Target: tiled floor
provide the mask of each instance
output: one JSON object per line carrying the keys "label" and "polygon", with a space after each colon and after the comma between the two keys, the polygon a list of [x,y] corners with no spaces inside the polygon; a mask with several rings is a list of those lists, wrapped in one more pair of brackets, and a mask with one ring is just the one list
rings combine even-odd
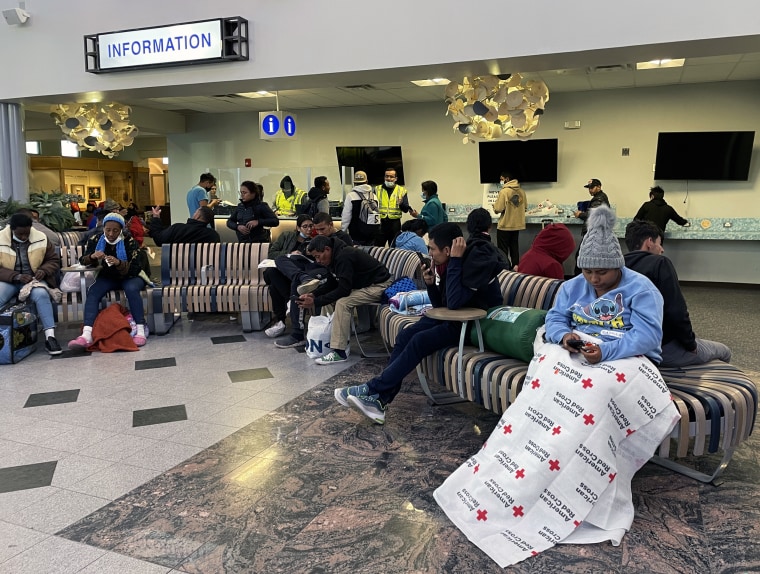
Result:
{"label": "tiled floor", "polygon": [[[17,365],[0,367],[0,573],[319,572],[496,572],[500,570],[447,520],[431,497],[433,489],[480,444],[498,418],[470,404],[432,409],[411,381],[393,404],[385,427],[372,426],[333,401],[332,388],[366,378],[382,368],[383,360],[351,361],[330,367],[318,366],[294,349],[279,350],[261,333],[241,335],[239,326],[221,317],[217,320],[181,321],[166,337],[152,337],[139,353],[70,355],[52,360],[41,350]],[[718,486],[704,485],[648,464],[633,481],[637,518],[622,545],[560,546],[510,569],[515,572],[760,572],[760,462],[757,435],[738,451]],[[732,317],[731,304],[757,315],[756,295],[751,291],[694,289],[686,292],[698,332],[707,337],[710,329],[728,335],[720,339],[733,344],[721,318]],[[756,349],[748,352],[737,342],[736,364],[759,371]],[[711,308],[714,300],[725,301],[720,310]],[[74,332],[58,331],[62,342]]]}

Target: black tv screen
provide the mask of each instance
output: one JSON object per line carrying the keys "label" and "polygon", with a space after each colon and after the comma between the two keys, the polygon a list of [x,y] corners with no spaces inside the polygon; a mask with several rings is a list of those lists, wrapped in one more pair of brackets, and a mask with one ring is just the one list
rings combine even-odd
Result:
{"label": "black tv screen", "polygon": [[660,132],[658,136],[654,180],[731,180],[744,181],[748,180],[754,137],[754,131],[735,131],[731,132]]}
{"label": "black tv screen", "polygon": [[395,168],[397,176],[397,182],[400,186],[405,184],[401,146],[345,146],[336,148],[337,157],[339,167],[353,167],[355,171],[361,170],[367,173],[368,181],[371,185],[380,185],[384,180],[384,175],[386,168],[391,167]]}
{"label": "black tv screen", "polygon": [[557,182],[558,139],[532,139],[525,141],[518,140],[479,142],[479,156],[480,182],[486,184],[499,182],[501,171],[505,171],[521,182]]}

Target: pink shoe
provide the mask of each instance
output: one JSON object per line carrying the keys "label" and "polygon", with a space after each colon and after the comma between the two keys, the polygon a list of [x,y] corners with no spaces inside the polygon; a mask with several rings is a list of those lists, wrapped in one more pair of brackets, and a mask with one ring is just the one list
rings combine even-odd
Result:
{"label": "pink shoe", "polygon": [[146,337],[142,337],[142,336],[137,335],[133,337],[133,342],[137,345],[135,346],[141,347],[145,345],[147,341]]}
{"label": "pink shoe", "polygon": [[85,349],[93,343],[85,338],[86,337],[80,336],[68,342],[68,350],[81,350]]}

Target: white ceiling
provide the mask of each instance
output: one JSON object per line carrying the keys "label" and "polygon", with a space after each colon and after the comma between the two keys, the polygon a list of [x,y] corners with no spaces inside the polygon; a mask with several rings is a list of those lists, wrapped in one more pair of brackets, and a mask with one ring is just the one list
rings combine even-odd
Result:
{"label": "white ceiling", "polygon": [[[760,52],[753,53],[693,58],[687,58],[684,67],[637,70],[634,62],[611,66],[580,68],[523,73],[526,78],[543,80],[548,86],[551,93],[633,88],[666,85],[749,80],[760,79]],[[394,104],[443,100],[443,86],[419,87],[406,81],[388,83],[364,84],[358,87],[341,86],[284,90],[278,92],[280,109],[297,110],[315,108]],[[205,96],[126,99],[125,103],[135,106],[185,113],[222,113],[271,110],[274,106],[274,98],[268,97],[251,99],[221,92],[213,94],[213,86],[209,86],[210,94]],[[449,79],[462,81],[457,76]]]}

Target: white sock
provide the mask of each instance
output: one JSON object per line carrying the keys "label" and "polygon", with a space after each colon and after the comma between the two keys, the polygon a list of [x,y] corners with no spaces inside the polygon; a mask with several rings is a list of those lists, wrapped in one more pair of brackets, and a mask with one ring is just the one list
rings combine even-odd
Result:
{"label": "white sock", "polygon": [[145,325],[141,324],[137,324],[137,331],[136,336],[142,337],[145,338]]}
{"label": "white sock", "polygon": [[92,332],[92,326],[84,326],[83,329],[82,335],[88,342],[92,342],[93,341]]}
{"label": "white sock", "polygon": [[50,337],[56,338],[55,337],[55,330],[54,328],[44,329],[44,334],[46,339]]}

